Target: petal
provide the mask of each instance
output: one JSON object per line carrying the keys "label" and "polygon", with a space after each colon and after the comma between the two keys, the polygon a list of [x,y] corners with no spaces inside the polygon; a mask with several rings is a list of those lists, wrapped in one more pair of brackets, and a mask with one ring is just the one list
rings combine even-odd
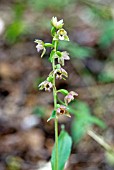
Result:
{"label": "petal", "polygon": [[61,20],[57,22],[57,29],[61,29],[63,27],[64,23],[63,24],[63,19],[61,19]]}
{"label": "petal", "polygon": [[57,17],[52,17],[52,18],[51,22],[53,26],[56,26],[57,22]]}
{"label": "petal", "polygon": [[59,40],[64,40],[64,36],[59,35]]}
{"label": "petal", "polygon": [[38,53],[41,49],[42,51],[44,47],[43,46],[38,44],[37,46],[36,44],[36,46]]}
{"label": "petal", "polygon": [[66,109],[66,106],[62,105],[60,105],[60,108],[65,109]]}
{"label": "petal", "polygon": [[36,39],[34,42],[40,44],[38,45],[43,45],[45,43],[41,40]]}
{"label": "petal", "polygon": [[39,87],[45,84],[47,82],[45,81],[44,81],[37,86]]}
{"label": "petal", "polygon": [[60,19],[62,20],[58,21],[58,25],[63,24],[63,19]]}
{"label": "petal", "polygon": [[69,41],[69,38],[66,34],[64,37],[64,40]]}
{"label": "petal", "polygon": [[68,111],[66,114],[66,116],[71,118],[71,116]]}
{"label": "petal", "polygon": [[61,67],[61,71],[64,76],[68,77],[68,73],[62,68]]}
{"label": "petal", "polygon": [[42,51],[41,58],[42,58],[46,51],[45,47],[44,49],[43,47],[43,53]]}
{"label": "petal", "polygon": [[62,65],[63,67],[64,65],[64,59],[61,57],[58,58],[58,63]]}
{"label": "petal", "polygon": [[68,94],[69,95],[65,96],[64,100],[66,104],[70,103],[73,99],[74,101],[74,97],[72,95]]}
{"label": "petal", "polygon": [[52,86],[53,86],[51,82],[49,82],[49,87],[52,88]]}
{"label": "petal", "polygon": [[60,114],[60,108],[59,108],[56,110],[58,114],[59,112]]}
{"label": "petal", "polygon": [[62,56],[65,60],[69,60],[70,59],[69,54],[68,52],[64,51],[63,53],[62,51]]}
{"label": "petal", "polygon": [[70,94],[74,96],[78,96],[78,93],[76,93],[73,91],[71,91]]}

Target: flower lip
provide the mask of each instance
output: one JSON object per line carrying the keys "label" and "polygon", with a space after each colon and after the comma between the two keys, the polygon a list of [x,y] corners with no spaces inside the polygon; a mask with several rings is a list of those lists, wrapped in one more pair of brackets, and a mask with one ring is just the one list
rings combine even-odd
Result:
{"label": "flower lip", "polygon": [[57,74],[60,76],[62,73],[58,71]]}
{"label": "flower lip", "polygon": [[38,44],[39,45],[36,45],[37,50],[39,53],[39,51],[44,49],[43,45]]}
{"label": "flower lip", "polygon": [[69,37],[67,36],[67,32],[62,28],[58,30],[53,39],[54,40],[62,40],[69,41]]}

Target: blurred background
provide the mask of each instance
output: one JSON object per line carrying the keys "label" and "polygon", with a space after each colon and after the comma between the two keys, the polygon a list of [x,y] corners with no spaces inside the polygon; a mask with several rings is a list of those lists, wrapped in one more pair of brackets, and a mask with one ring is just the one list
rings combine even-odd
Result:
{"label": "blurred background", "polygon": [[54,0],[0,0],[0,170],[50,170],[50,166],[49,161],[51,156],[51,152],[54,144],[54,125],[53,120],[47,123],[47,121],[53,109],[53,94],[38,90],[38,84],[46,78],[51,69],[51,65],[48,60],[50,50],[47,50],[45,57],[42,60],[36,50],[34,41],[37,37],[45,42],[51,42],[50,29],[51,28],[50,21],[53,16],[57,16],[59,20],[64,18],[64,27],[67,31],[71,42],[60,42],[60,50],[67,50],[70,54],[71,60],[66,62],[65,68],[69,74],[69,78],[65,81],[61,81],[57,82],[57,88],[64,88],[78,92],[79,96],[72,104],[72,118],[61,117],[59,120],[59,132],[62,124],[65,124],[65,128],[72,137],[73,141],[72,153],[66,167],[66,170],[114,170],[114,152],[112,155],[103,148],[87,134],[86,127],[90,127],[98,134],[102,136],[112,149],[114,148],[114,0]]}

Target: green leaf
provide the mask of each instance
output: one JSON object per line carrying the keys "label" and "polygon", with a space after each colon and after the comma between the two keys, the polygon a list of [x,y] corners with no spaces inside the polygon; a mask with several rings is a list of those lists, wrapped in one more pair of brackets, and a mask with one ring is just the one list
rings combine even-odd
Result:
{"label": "green leaf", "polygon": [[73,120],[72,124],[72,128],[71,128],[73,140],[77,143],[79,142],[86,133],[89,127],[95,124],[96,125],[104,129],[105,127],[106,129],[106,126],[104,122],[98,118],[92,115],[91,114],[89,107],[86,103],[81,101],[77,101],[75,107],[74,105],[75,109],[74,109],[70,107],[69,110],[70,112],[74,114],[75,118]]}
{"label": "green leaf", "polygon": [[52,118],[53,120],[56,116],[56,112],[57,111],[53,110],[51,115],[47,121],[48,123]]}
{"label": "green leaf", "polygon": [[54,54],[55,54],[55,51],[53,49],[50,54],[49,61],[52,62]]}
{"label": "green leaf", "polygon": [[[71,151],[72,141],[71,137],[69,135],[66,131],[62,130],[59,136],[58,143],[58,170],[63,170],[66,162],[68,159]],[[55,150],[56,152],[55,147],[55,146],[54,144],[54,148],[53,148],[51,160],[52,170],[56,170],[55,163],[56,160],[55,159],[56,155],[55,157]]]}
{"label": "green leaf", "polygon": [[[55,14],[56,10],[57,12],[62,10],[67,6],[70,4],[70,0],[66,0],[62,1],[62,2],[61,4],[61,0],[53,0],[55,1],[50,0],[44,1],[46,0],[28,0],[27,2],[35,9],[38,11],[42,11],[48,9],[52,10],[53,9]],[[47,15],[46,17],[48,17]]]}
{"label": "green leaf", "polygon": [[91,55],[92,57],[95,52],[94,49],[93,49],[89,47],[80,46],[77,44],[73,42],[65,42],[61,41],[63,42],[60,41],[60,45],[63,49],[67,49],[71,55],[71,56],[75,58],[84,59],[88,57],[89,56],[90,57]]}
{"label": "green leaf", "polygon": [[101,120],[98,118],[94,116],[91,116],[89,119],[90,122],[94,124],[95,124],[103,129],[107,128],[106,127],[106,124]]}
{"label": "green leaf", "polygon": [[104,23],[102,30],[102,35],[100,36],[99,43],[103,48],[104,46],[104,48],[109,46],[112,42],[114,39],[114,22],[112,21],[108,21]]}
{"label": "green leaf", "polygon": [[10,43],[12,44],[16,42],[23,33],[24,35],[26,28],[25,30],[25,26],[24,23],[20,20],[16,20],[18,21],[14,21],[11,25],[10,24],[6,30],[5,35],[6,40]]}
{"label": "green leaf", "polygon": [[34,106],[32,113],[38,116],[39,117],[44,117],[45,115],[45,108],[40,106],[36,106],[35,108]]}
{"label": "green leaf", "polygon": [[22,17],[26,8],[26,3],[25,5],[26,1],[24,4],[21,0],[21,2],[14,5],[12,9],[14,13],[15,19],[16,20],[17,20],[21,19],[22,21]]}
{"label": "green leaf", "polygon": [[62,93],[63,95],[67,95],[69,92],[68,91],[64,89],[59,89],[61,90],[56,91]]}
{"label": "green leaf", "polygon": [[86,123],[83,123],[85,122],[78,119],[74,118],[72,124],[71,128],[72,134],[73,139],[75,143],[78,143],[82,138],[86,132],[86,127],[87,129]]}
{"label": "green leaf", "polygon": [[98,77],[100,81],[105,83],[109,83],[114,81],[114,62],[112,61],[107,61],[104,65],[104,67],[100,74],[99,73]]}

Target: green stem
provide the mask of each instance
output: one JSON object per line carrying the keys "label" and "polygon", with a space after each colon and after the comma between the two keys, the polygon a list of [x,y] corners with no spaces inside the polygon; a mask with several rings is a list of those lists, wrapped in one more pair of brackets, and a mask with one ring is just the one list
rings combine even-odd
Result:
{"label": "green stem", "polygon": [[[56,115],[55,122],[55,153],[56,151],[55,156],[55,170],[58,170],[58,119]],[[55,76],[54,74],[53,81],[53,90],[54,104],[54,110],[56,110],[57,102],[57,95],[55,83]],[[52,67],[53,65],[53,71],[55,71],[55,60],[53,57]],[[55,40],[54,50],[56,51],[56,42]]]}

